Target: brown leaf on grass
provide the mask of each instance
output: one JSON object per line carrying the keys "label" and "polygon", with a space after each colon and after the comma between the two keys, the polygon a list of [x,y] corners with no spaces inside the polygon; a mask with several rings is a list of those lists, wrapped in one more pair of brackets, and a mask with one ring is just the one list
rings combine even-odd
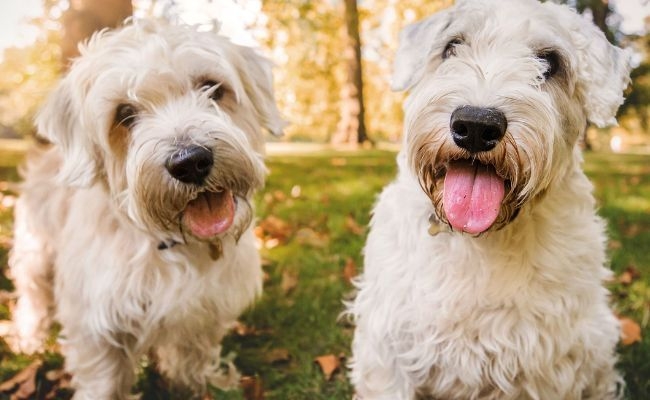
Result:
{"label": "brown leaf on grass", "polygon": [[330,197],[328,194],[324,193],[325,194],[322,194],[319,201],[320,201],[320,203],[326,206],[330,204]]}
{"label": "brown leaf on grass", "polygon": [[363,227],[358,224],[353,215],[350,214],[346,216],[345,221],[345,228],[350,232],[354,234],[359,236],[363,235],[365,231]]}
{"label": "brown leaf on grass", "polygon": [[340,368],[341,361],[340,357],[332,354],[320,356],[315,359],[315,361],[319,366],[324,375],[325,379],[329,381],[334,373]]}
{"label": "brown leaf on grass", "polygon": [[45,396],[45,400],[52,400],[59,399],[60,395],[59,391],[64,390],[71,389],[71,380],[72,376],[68,373],[61,369],[56,370],[52,370],[48,371],[45,375],[45,379],[53,383],[53,385],[49,391]]}
{"label": "brown leaf on grass", "polygon": [[321,248],[327,247],[329,243],[329,236],[324,233],[320,233],[310,228],[300,228],[296,233],[295,238],[297,243],[314,247]]}
{"label": "brown leaf on grass", "polygon": [[244,398],[246,400],[264,400],[264,393],[262,381],[260,377],[247,376],[243,376],[240,381],[240,386],[242,387]]}
{"label": "brown leaf on grass", "polygon": [[7,337],[13,333],[14,333],[14,326],[12,321],[8,320],[0,320],[0,336],[3,337]]}
{"label": "brown leaf on grass", "polygon": [[299,281],[296,273],[285,270],[282,274],[281,286],[282,292],[286,295],[293,291],[297,286]]}
{"label": "brown leaf on grass", "polygon": [[350,283],[351,283],[352,279],[357,275],[357,266],[353,258],[349,257],[346,260],[343,270],[343,275],[345,282]]}
{"label": "brown leaf on grass", "polygon": [[342,157],[335,157],[331,159],[330,162],[332,166],[345,166],[347,163],[347,159]]}
{"label": "brown leaf on grass", "polygon": [[273,215],[269,215],[258,224],[258,228],[262,228],[262,232],[256,232],[257,236],[261,235],[263,237],[269,236],[269,237],[283,241],[289,237],[291,233],[291,228],[289,224],[285,221]]}
{"label": "brown leaf on grass", "polygon": [[273,197],[276,202],[284,202],[287,198],[287,197],[283,192],[279,190],[275,190],[273,193]]}
{"label": "brown leaf on grass", "polygon": [[269,350],[265,357],[266,362],[272,364],[281,364],[289,362],[292,358],[290,353],[288,349],[282,348],[277,348]]}
{"label": "brown leaf on grass", "polygon": [[272,334],[272,330],[269,328],[258,329],[257,327],[247,325],[240,321],[236,321],[233,331],[239,336],[255,336],[268,335]]}
{"label": "brown leaf on grass", "polygon": [[634,237],[638,235],[641,231],[642,230],[640,225],[635,223],[628,226],[626,228],[623,233],[626,237]]}
{"label": "brown leaf on grass", "polygon": [[18,400],[25,400],[30,398],[35,395],[36,389],[36,376],[39,369],[43,364],[42,360],[34,360],[31,364],[8,380],[0,384],[0,393],[7,392],[14,392],[11,398]]}
{"label": "brown leaf on grass", "polygon": [[641,335],[641,329],[638,323],[631,319],[626,317],[619,317],[619,319],[621,330],[621,343],[624,345],[630,345],[636,342],[640,342],[642,340]]}
{"label": "brown leaf on grass", "polygon": [[608,242],[608,246],[609,250],[618,250],[622,248],[622,243],[619,241],[615,240],[611,240]]}
{"label": "brown leaf on grass", "polygon": [[640,271],[636,268],[631,265],[626,268],[626,269],[618,278],[619,282],[624,285],[628,285],[635,281],[639,279],[641,275]]}

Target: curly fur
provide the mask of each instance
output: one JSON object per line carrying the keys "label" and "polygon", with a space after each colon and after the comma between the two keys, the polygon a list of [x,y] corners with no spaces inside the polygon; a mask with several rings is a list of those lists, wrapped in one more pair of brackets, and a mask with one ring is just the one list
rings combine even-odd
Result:
{"label": "curly fur", "polygon": [[[621,396],[622,379],[615,369],[619,325],[608,304],[608,293],[601,283],[610,276],[605,257],[605,225],[596,214],[592,186],[581,169],[579,141],[588,120],[599,125],[612,123],[629,76],[629,54],[609,44],[595,26],[565,7],[531,0],[465,1],[406,28],[401,35],[395,63],[393,89],[411,91],[405,103],[405,142],[397,160],[399,171],[396,181],[384,189],[375,206],[365,250],[365,268],[356,283],[358,291],[348,310],[356,323],[350,374],[359,399],[405,400],[410,399],[615,399]],[[448,163],[460,159],[469,159],[492,165],[508,186],[495,224],[478,236],[447,228],[442,183]],[[458,107],[468,105],[502,110],[509,124],[504,137],[493,150],[471,154],[455,144],[450,133],[450,114]],[[550,65],[539,55],[550,48],[560,56],[558,74],[547,78],[544,73]],[[457,39],[452,56],[443,59],[442,54],[447,44]],[[440,227],[434,236],[427,233],[431,220]]]}

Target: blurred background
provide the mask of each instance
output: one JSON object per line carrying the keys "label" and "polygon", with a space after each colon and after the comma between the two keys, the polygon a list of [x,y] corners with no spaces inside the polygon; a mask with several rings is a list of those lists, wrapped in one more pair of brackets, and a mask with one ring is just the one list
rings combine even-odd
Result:
{"label": "blurred background", "polygon": [[[398,142],[401,135],[401,94],[392,93],[388,87],[391,67],[399,30],[405,25],[451,4],[453,0],[282,0],[22,0],[2,2],[0,17],[0,138],[23,138],[33,134],[32,120],[35,110],[77,52],[77,44],[99,29],[118,26],[125,18],[150,16],[196,25],[205,30],[216,29],[241,44],[257,47],[274,61],[277,97],[282,111],[291,124],[282,140],[342,144]],[[588,132],[587,147],[619,151],[647,151],[650,111],[650,35],[650,3],[646,0],[565,0],[573,7],[595,22],[613,43],[635,49],[633,83],[626,96],[626,101],[620,111],[620,128]]]}

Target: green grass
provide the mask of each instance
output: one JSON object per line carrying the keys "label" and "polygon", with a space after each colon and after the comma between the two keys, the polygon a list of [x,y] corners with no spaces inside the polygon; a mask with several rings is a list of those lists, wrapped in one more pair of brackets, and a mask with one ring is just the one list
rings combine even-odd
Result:
{"label": "green grass", "polygon": [[[250,331],[242,335],[233,333],[224,341],[224,353],[233,355],[238,367],[244,375],[255,377],[263,386],[266,399],[348,399],[353,393],[343,370],[335,373],[329,381],[325,379],[314,359],[326,353],[348,358],[352,328],[337,318],[343,310],[342,301],[352,290],[343,273],[346,262],[362,266],[361,252],[365,233],[357,230],[367,225],[370,210],[377,194],[395,175],[395,153],[381,151],[321,152],[311,155],[278,155],[269,157],[270,174],[265,191],[256,198],[257,210],[262,227],[267,217],[273,216],[287,224],[266,229],[265,236],[267,248],[262,250],[267,277],[264,294],[258,303],[240,319]],[[620,367],[625,372],[630,400],[650,398],[650,228],[650,156],[587,154],[586,168],[595,185],[601,213],[609,222],[611,264],[617,275],[630,269],[639,277],[630,283],[612,282],[613,299],[619,313],[632,318],[643,325],[643,342],[620,347],[621,358]],[[0,379],[4,379],[25,367],[32,360],[11,354],[6,347],[0,347]],[[181,398],[160,389],[157,376],[147,369],[139,385],[145,393],[145,400]],[[20,155],[6,156],[0,151],[0,181],[16,179],[14,166]],[[10,209],[0,209],[0,235],[7,236],[11,226]],[[228,393],[214,392],[216,399],[244,399],[242,392]],[[47,355],[48,365],[60,366],[60,356]],[[0,267],[6,263],[7,245],[0,249]],[[7,278],[1,277],[4,287],[10,288]],[[3,304],[0,309],[6,318],[8,311]]]}

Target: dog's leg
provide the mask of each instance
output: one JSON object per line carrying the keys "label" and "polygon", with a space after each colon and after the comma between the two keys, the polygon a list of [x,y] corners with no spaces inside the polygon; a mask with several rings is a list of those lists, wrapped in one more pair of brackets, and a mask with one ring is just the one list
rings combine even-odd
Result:
{"label": "dog's leg", "polygon": [[32,216],[25,200],[21,198],[15,208],[15,242],[9,260],[10,270],[18,297],[13,316],[16,337],[9,341],[15,352],[31,353],[42,350],[43,343],[47,336],[47,330],[50,325],[53,305],[52,276],[52,264],[53,254],[47,243],[34,227]]}
{"label": "dog's leg", "polygon": [[63,345],[66,358],[66,368],[73,376],[72,384],[75,389],[74,400],[124,400],[138,398],[129,394],[135,381],[135,366],[133,361],[136,357],[127,355],[126,346],[120,347],[101,339],[90,339],[80,335],[66,338]]}
{"label": "dog's leg", "polygon": [[224,363],[221,359],[221,349],[220,342],[223,336],[213,331],[197,335],[197,331],[176,337],[177,342],[171,342],[158,347],[157,351],[158,361],[158,368],[173,382],[191,389],[199,393],[204,392],[209,384],[224,390],[233,389],[239,385],[240,375],[232,363]]}
{"label": "dog's leg", "polygon": [[415,388],[411,385],[412,380],[401,374],[401,370],[396,366],[396,361],[384,344],[374,343],[370,337],[364,333],[363,324],[361,320],[355,333],[353,344],[353,351],[354,357],[351,364],[352,369],[351,380],[356,390],[355,400],[411,400],[415,398]]}

